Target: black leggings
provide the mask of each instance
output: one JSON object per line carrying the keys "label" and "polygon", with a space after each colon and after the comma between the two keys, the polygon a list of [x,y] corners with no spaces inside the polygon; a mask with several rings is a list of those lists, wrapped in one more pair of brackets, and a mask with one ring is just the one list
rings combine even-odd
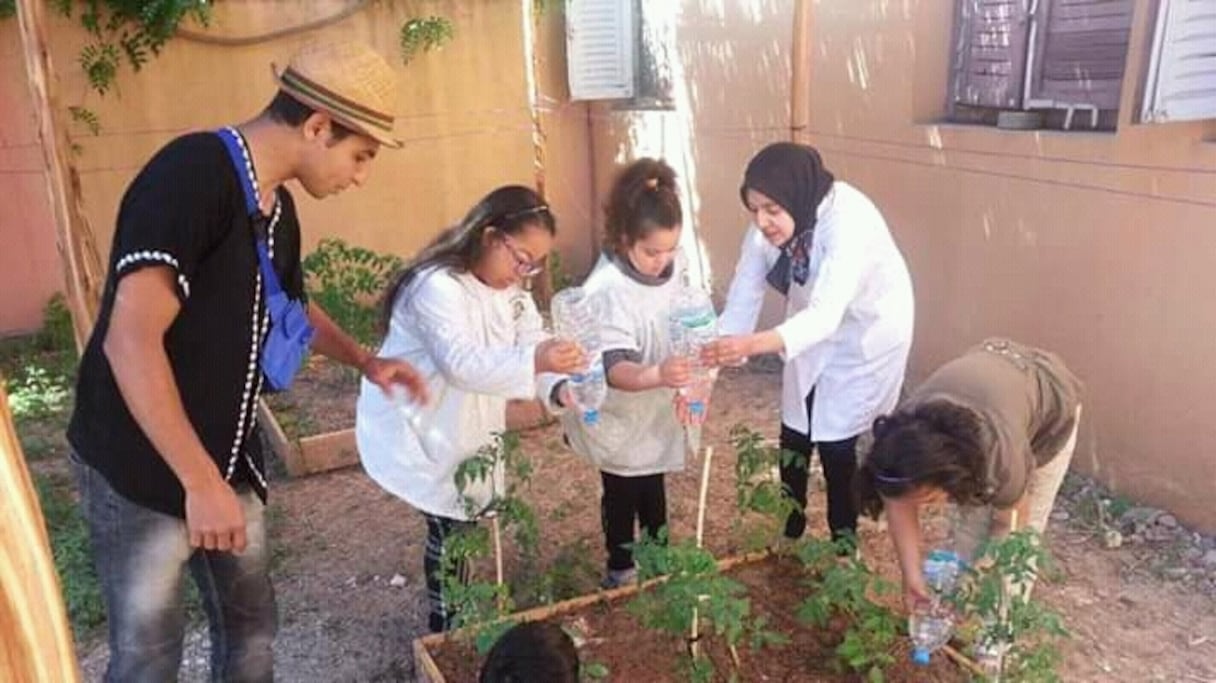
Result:
{"label": "black leggings", "polygon": [[634,526],[636,520],[644,533],[655,537],[667,522],[664,477],[662,473],[644,476],[628,477],[602,472],[603,494],[601,509],[603,529],[608,553],[608,570],[624,570],[634,567],[632,552],[628,546],[634,542]]}
{"label": "black leggings", "polygon": [[[782,423],[779,446],[784,450],[794,451],[802,456],[798,461],[782,465],[780,469],[781,480],[786,491],[796,502],[798,508],[787,517],[785,535],[792,539],[800,538],[805,531],[806,523],[805,509],[807,501],[810,455],[813,450],[818,450],[827,485],[827,521],[833,540],[855,535],[858,515],[852,492],[852,482],[857,463],[856,449],[858,436],[836,441],[812,441],[810,437]],[[806,399],[808,423],[812,414],[814,391]]]}

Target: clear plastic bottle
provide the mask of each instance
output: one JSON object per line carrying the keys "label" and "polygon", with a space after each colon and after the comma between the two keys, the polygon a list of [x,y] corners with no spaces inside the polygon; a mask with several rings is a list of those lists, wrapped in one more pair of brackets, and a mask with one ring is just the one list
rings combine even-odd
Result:
{"label": "clear plastic bottle", "polygon": [[669,331],[673,354],[688,357],[692,365],[692,376],[689,384],[681,388],[680,392],[688,402],[689,410],[695,424],[703,421],[708,400],[712,391],[713,379],[712,371],[700,362],[701,347],[717,338],[717,316],[709,295],[703,290],[686,282],[677,294],[669,315]]}
{"label": "clear plastic bottle", "polygon": [[962,564],[957,554],[950,550],[937,549],[930,552],[923,562],[923,573],[930,596],[929,603],[915,606],[909,617],[908,629],[913,645],[912,659],[916,664],[927,665],[933,652],[950,640],[954,625],[954,614],[948,599],[955,589],[961,572]]}
{"label": "clear plastic bottle", "polygon": [[607,387],[602,357],[597,355],[591,362],[586,372],[571,376],[570,383],[571,393],[582,414],[583,424],[592,425],[599,425],[599,409],[606,397]]}
{"label": "clear plastic bottle", "polygon": [[556,293],[551,302],[555,333],[558,337],[578,342],[591,361],[586,372],[570,375],[570,389],[585,424],[596,425],[599,421],[599,409],[606,395],[607,386],[603,367],[600,329],[602,317],[594,299],[582,287],[570,287]]}

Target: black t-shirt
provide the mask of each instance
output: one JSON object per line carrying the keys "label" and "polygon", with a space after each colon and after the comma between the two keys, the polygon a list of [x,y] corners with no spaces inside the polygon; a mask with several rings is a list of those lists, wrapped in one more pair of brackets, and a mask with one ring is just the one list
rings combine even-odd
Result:
{"label": "black t-shirt", "polygon": [[[259,270],[252,224],[235,168],[221,139],[212,132],[182,135],[159,151],[133,180],[122,201],[110,256],[109,270],[97,323],[82,357],[78,375],[75,408],[68,431],[69,443],[84,461],[98,470],[118,493],[136,503],[167,514],[184,517],[184,490],[161,455],[156,451],[127,408],[103,349],[119,279],[144,267],[170,267],[174,272],[182,308],[164,336],[164,345],[187,417],[227,482],[249,484],[264,501],[266,494],[262,449],[256,426],[256,407],[263,384],[259,358],[269,324],[264,301],[265,284]],[[280,187],[270,221],[269,242],[274,268],[285,291],[293,298],[303,298],[299,225],[292,197]]]}

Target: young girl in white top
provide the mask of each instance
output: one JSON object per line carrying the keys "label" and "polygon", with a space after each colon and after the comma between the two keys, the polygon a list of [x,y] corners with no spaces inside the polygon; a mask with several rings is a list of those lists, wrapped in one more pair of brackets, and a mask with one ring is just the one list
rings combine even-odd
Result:
{"label": "young girl in white top", "polygon": [[[740,192],[744,206],[754,219],[746,234],[719,327],[724,337],[707,346],[706,361],[724,365],[737,364],[750,355],[781,352],[784,361],[780,446],[803,455],[803,461],[781,467],[781,479],[799,508],[786,519],[785,536],[798,539],[805,531],[809,456],[814,449],[819,453],[827,484],[828,525],[833,539],[854,537],[858,515],[850,489],[856,465],[856,441],[877,417],[893,409],[900,393],[913,332],[913,291],[906,265],[879,210],[863,193],[845,182],[835,180],[813,147],[777,142],[761,150],[749,163]],[[754,333],[766,286],[771,286],[786,298],[784,322],[771,329]]]}
{"label": "young girl in white top", "polygon": [[654,536],[667,524],[664,473],[683,470],[685,458],[685,435],[674,406],[675,389],[690,381],[689,359],[672,356],[667,325],[669,309],[681,285],[677,262],[682,216],[673,170],[662,161],[643,158],[626,167],[615,180],[606,208],[604,251],[583,286],[597,303],[604,322],[601,332],[608,389],[597,425],[586,426],[572,411],[562,417],[571,448],[600,467],[603,487],[601,513],[608,555],[605,588],[630,583],[635,573],[630,545],[634,540],[635,519],[645,533]]}
{"label": "young girl in white top", "polygon": [[[542,322],[531,296],[520,284],[540,272],[539,262],[551,249],[556,226],[548,207],[534,191],[522,186],[505,186],[492,192],[476,204],[460,224],[440,235],[397,279],[385,297],[387,333],[379,354],[410,361],[426,377],[432,396],[426,406],[412,406],[414,417],[407,419],[400,404],[365,381],[357,403],[356,436],[362,463],[372,480],[425,514],[428,530],[424,566],[431,604],[430,630],[446,630],[451,624],[439,576],[445,538],[471,523],[452,478],[458,466],[504,430],[507,399],[541,397],[549,404],[558,377],[546,373],[569,373],[585,368],[583,353],[575,343],[544,338]],[[488,502],[489,482],[466,492],[480,502]]]}

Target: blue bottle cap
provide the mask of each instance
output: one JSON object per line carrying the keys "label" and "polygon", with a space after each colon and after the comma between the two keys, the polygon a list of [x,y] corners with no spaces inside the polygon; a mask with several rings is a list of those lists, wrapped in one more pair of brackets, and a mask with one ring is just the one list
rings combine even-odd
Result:
{"label": "blue bottle cap", "polygon": [[590,409],[583,412],[583,423],[590,426],[598,425],[599,421],[599,413],[597,409]]}
{"label": "blue bottle cap", "polygon": [[703,401],[694,401],[689,403],[689,410],[692,415],[698,416],[702,415],[705,411],[705,405]]}
{"label": "blue bottle cap", "polygon": [[930,662],[930,652],[922,648],[915,648],[912,653],[912,661],[916,664],[922,666],[928,665]]}

